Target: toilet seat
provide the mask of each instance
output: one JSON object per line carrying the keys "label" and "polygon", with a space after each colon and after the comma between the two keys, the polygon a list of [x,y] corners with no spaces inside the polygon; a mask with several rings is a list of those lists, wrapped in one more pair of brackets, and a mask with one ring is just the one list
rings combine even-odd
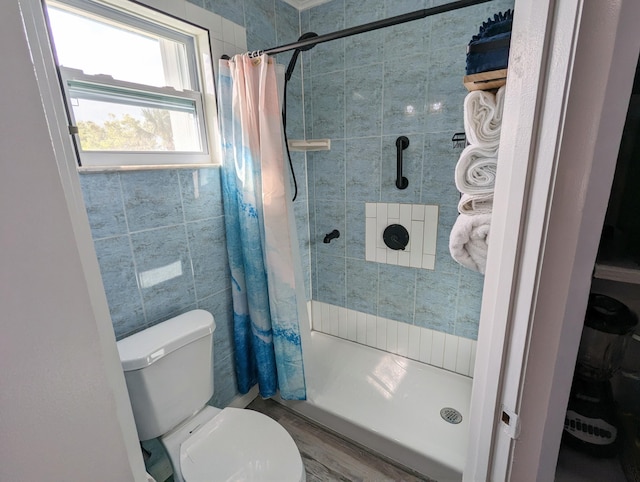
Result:
{"label": "toilet seat", "polygon": [[301,482],[305,480],[305,473],[299,451],[292,438],[281,425],[265,415],[251,410],[230,408],[225,408],[217,415],[195,431],[180,447],[180,469],[186,482],[209,482],[246,480],[253,481]]}

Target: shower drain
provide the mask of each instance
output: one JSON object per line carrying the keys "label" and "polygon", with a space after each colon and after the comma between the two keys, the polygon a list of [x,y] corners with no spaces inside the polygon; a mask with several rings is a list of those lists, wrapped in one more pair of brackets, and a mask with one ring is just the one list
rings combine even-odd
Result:
{"label": "shower drain", "polygon": [[462,416],[460,412],[453,408],[449,407],[441,408],[440,414],[443,419],[449,423],[454,424],[459,424],[462,420]]}

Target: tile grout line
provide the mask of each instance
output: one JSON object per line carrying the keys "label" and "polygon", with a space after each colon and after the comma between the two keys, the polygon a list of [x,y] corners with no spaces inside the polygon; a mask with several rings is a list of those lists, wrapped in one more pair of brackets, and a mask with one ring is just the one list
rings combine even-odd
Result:
{"label": "tile grout line", "polygon": [[144,322],[144,326],[148,325],[149,322],[147,314],[146,305],[140,284],[138,273],[138,267],[132,240],[127,210],[124,200],[124,190],[120,173],[117,173],[118,182],[120,190],[120,196],[122,204],[124,216],[125,216],[125,222],[133,266],[139,299],[141,303]]}
{"label": "tile grout line", "polygon": [[[191,267],[191,280],[194,292],[194,300],[197,306],[198,300],[198,291],[196,286],[195,277],[195,270],[191,249],[188,230],[187,227],[186,217],[184,207],[184,201],[181,177],[178,172],[177,176],[178,186],[180,197],[180,205],[181,209],[184,228],[184,232],[186,240],[187,254],[189,258],[189,263]],[[199,181],[199,171],[193,169],[192,173],[192,177],[196,177]]]}

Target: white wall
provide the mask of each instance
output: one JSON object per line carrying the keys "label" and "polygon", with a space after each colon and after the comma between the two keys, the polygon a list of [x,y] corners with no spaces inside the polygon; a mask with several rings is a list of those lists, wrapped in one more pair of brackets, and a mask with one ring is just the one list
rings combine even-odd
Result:
{"label": "white wall", "polygon": [[[39,2],[31,0],[9,0],[0,7],[0,56],[3,65],[0,80],[0,300],[0,481],[122,481],[145,480],[132,418],[86,219],[81,216],[78,182],[68,175],[72,170],[56,163],[54,144],[46,120],[36,78],[39,51],[27,42],[19,9],[39,8]],[[73,189],[65,196],[63,185],[71,183]]]}

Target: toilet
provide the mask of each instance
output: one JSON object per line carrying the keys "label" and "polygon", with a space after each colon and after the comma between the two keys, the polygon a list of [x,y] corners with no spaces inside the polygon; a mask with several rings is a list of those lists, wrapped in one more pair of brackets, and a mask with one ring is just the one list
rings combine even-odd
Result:
{"label": "toilet", "polygon": [[173,468],[175,482],[259,481],[304,482],[306,477],[300,454],[292,438],[281,425],[265,415],[254,411],[234,408],[217,409],[206,404],[213,394],[213,334],[215,327],[213,316],[205,310],[194,310],[153,326],[117,342],[138,433],[140,441],[158,438],[166,450]]}

